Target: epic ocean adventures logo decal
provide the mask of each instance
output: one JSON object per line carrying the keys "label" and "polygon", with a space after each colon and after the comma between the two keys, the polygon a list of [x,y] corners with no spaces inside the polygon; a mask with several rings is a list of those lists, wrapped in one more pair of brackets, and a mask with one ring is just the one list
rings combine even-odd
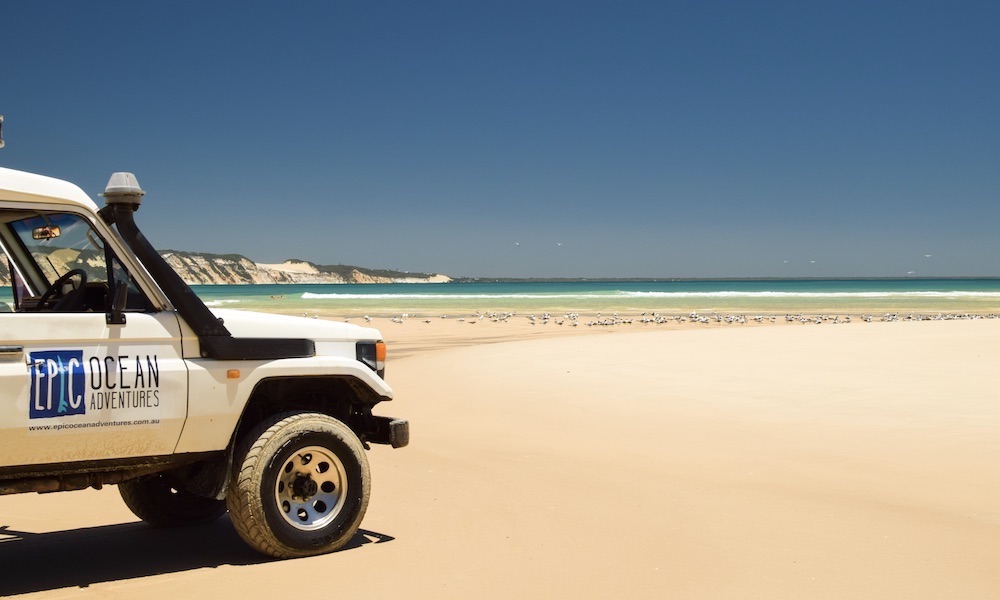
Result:
{"label": "epic ocean adventures logo decal", "polygon": [[84,358],[82,350],[53,350],[29,353],[30,392],[29,419],[39,419],[87,414],[87,410],[155,409],[159,407],[160,379],[158,359],[156,355],[128,355]]}
{"label": "epic ocean adventures logo decal", "polygon": [[83,366],[83,351],[58,351],[31,352],[29,359],[31,381],[29,418],[46,418],[70,415],[85,414],[86,408],[84,401],[86,378]]}

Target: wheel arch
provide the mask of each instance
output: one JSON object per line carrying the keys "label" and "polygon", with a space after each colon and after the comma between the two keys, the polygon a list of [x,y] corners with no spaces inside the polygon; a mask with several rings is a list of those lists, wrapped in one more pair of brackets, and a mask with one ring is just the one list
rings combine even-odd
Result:
{"label": "wheel arch", "polygon": [[353,431],[366,447],[369,433],[376,430],[371,412],[371,407],[384,399],[358,378],[347,375],[324,375],[320,376],[278,376],[265,378],[256,383],[234,427],[224,457],[197,465],[197,469],[187,469],[175,472],[174,477],[183,482],[186,489],[203,496],[222,498],[229,484],[236,451],[244,437],[261,423],[275,415],[293,412],[312,412],[324,414],[341,421]]}
{"label": "wheel arch", "polygon": [[376,392],[355,377],[344,375],[329,375],[309,377],[272,377],[263,379],[256,384],[245,405],[236,426],[230,444],[230,448],[262,421],[275,414],[293,411],[305,411],[325,414],[344,422],[363,440],[366,432],[366,418],[370,417],[372,406],[383,400]]}

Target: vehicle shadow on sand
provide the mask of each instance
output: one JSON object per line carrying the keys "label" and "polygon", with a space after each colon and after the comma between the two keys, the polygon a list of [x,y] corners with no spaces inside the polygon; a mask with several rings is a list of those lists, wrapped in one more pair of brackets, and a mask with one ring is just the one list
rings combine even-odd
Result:
{"label": "vehicle shadow on sand", "polygon": [[[274,561],[249,548],[237,535],[226,515],[212,524],[191,528],[158,529],[139,522],[44,533],[21,532],[0,524],[0,596],[5,596],[96,584],[225,565],[245,566]],[[361,529],[341,551],[392,541],[393,537]]]}

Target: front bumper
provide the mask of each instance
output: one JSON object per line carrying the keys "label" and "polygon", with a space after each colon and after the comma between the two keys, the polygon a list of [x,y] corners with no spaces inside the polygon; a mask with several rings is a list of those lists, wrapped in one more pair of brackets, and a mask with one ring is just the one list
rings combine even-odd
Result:
{"label": "front bumper", "polygon": [[394,448],[401,448],[407,446],[409,442],[409,424],[407,420],[389,417],[373,416],[372,421],[373,426],[366,437],[367,441],[373,443],[390,445]]}

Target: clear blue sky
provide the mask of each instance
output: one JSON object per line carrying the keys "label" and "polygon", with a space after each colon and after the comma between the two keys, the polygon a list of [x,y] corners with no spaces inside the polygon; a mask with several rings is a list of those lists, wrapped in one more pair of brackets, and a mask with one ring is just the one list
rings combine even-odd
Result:
{"label": "clear blue sky", "polygon": [[70,179],[96,198],[113,170],[132,170],[148,193],[137,220],[157,247],[243,255],[262,263],[291,258],[463,276],[630,277],[1000,275],[1000,4],[993,2],[669,2],[485,2],[456,0],[420,2],[4,2],[0,100],[7,147],[0,151],[0,165]]}

